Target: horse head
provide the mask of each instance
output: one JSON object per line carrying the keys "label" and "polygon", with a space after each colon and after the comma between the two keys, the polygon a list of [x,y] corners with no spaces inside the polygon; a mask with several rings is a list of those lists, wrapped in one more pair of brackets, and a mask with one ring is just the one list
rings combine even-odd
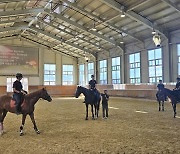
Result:
{"label": "horse head", "polygon": [[165,101],[165,94],[164,90],[160,90],[157,95],[158,95],[158,100],[161,101]]}
{"label": "horse head", "polygon": [[49,102],[53,101],[52,100],[52,99],[48,93],[47,92],[46,88],[42,88],[40,95],[41,98],[48,101]]}
{"label": "horse head", "polygon": [[75,97],[78,98],[82,92],[82,87],[80,86],[78,86],[76,90]]}

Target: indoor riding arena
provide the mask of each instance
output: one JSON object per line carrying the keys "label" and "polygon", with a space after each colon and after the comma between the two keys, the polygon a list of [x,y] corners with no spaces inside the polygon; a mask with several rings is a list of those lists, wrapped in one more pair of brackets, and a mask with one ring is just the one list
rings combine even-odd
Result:
{"label": "indoor riding arena", "polygon": [[127,154],[180,154],[180,46],[180,0],[0,0],[0,154]]}

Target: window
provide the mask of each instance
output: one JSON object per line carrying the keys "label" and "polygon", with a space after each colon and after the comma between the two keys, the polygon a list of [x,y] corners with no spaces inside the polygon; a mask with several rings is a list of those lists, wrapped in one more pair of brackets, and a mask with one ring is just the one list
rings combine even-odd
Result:
{"label": "window", "polygon": [[44,85],[55,85],[56,77],[55,79],[56,73],[56,65],[54,64],[44,64]]}
{"label": "window", "polygon": [[94,75],[94,63],[92,62],[90,63],[88,63],[88,81],[92,80],[91,79],[91,75]]}
{"label": "window", "polygon": [[80,64],[79,67],[79,85],[85,85],[85,80],[84,73],[85,73],[84,70],[85,72],[84,68],[84,64]]}
{"label": "window", "polygon": [[73,65],[63,65],[63,80],[62,84],[65,85],[73,85]]}
{"label": "window", "polygon": [[162,49],[160,48],[152,50],[148,50],[148,55],[149,71],[149,82],[152,83],[156,83],[160,80],[162,80]]}
{"label": "window", "polygon": [[[17,78],[9,78],[11,77],[7,78],[7,92],[13,92],[13,84],[16,79]],[[28,78],[23,77],[21,81],[23,88],[23,90],[28,91]]]}
{"label": "window", "polygon": [[177,49],[178,61],[178,77],[180,74],[180,44],[177,45]]}
{"label": "window", "polygon": [[100,62],[100,84],[107,84],[107,60],[103,60],[101,61]]}
{"label": "window", "polygon": [[140,83],[140,53],[134,53],[136,54],[130,54],[129,57],[130,73],[130,83]]}
{"label": "window", "polygon": [[120,57],[115,57],[117,58],[112,58],[112,84],[120,84],[121,83],[120,76],[120,68],[121,70],[120,63]]}

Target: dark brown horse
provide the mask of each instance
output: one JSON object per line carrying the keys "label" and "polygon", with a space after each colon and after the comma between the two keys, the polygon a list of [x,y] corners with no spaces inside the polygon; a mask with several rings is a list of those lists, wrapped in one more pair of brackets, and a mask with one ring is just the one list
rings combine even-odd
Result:
{"label": "dark brown horse", "polygon": [[159,103],[159,111],[161,111],[161,105],[162,107],[162,111],[164,111],[164,107],[165,97],[166,97],[163,91],[161,90],[159,91],[158,91],[156,95],[157,99],[157,100]]}
{"label": "dark brown horse", "polygon": [[[47,92],[45,88],[42,89],[37,91],[36,91],[26,95],[21,105],[22,111],[22,125],[20,127],[20,133],[21,137],[24,133],[23,134],[23,129],[25,122],[26,116],[29,115],[31,119],[34,126],[34,129],[38,135],[40,132],[37,127],[36,124],[34,117],[34,106],[39,99],[41,98],[50,102],[52,100],[48,93]],[[4,119],[6,116],[7,112],[16,113],[15,102],[16,101],[12,100],[12,97],[7,95],[5,95],[0,97],[0,133],[2,136],[3,132],[3,123]]]}
{"label": "dark brown horse", "polygon": [[177,113],[176,110],[176,104],[180,102],[180,90],[170,90],[166,88],[163,89],[164,94],[170,98],[172,105],[174,113],[174,118],[175,118]]}

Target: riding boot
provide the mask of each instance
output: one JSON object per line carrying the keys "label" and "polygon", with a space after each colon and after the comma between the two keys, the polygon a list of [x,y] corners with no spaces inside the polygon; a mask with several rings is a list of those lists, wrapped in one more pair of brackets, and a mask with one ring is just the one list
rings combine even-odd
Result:
{"label": "riding boot", "polygon": [[[20,103],[16,105],[16,113],[17,115],[21,114],[21,104]],[[20,104],[20,105],[19,106],[19,104]]]}

